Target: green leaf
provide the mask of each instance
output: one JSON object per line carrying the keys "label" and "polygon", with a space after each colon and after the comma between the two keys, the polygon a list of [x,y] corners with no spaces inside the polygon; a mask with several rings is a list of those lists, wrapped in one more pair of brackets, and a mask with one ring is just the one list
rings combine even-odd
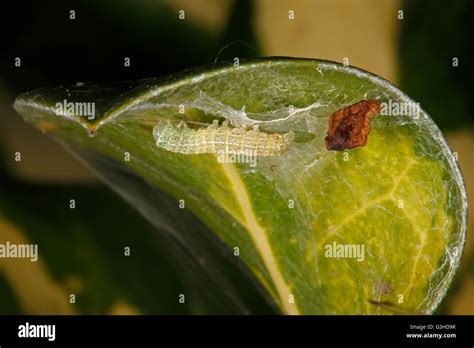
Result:
{"label": "green leaf", "polygon": [[[239,66],[229,65],[194,71],[179,76],[106,86],[83,86],[40,89],[18,96],[14,107],[26,120],[42,130],[74,146],[121,162],[121,166],[184,203],[226,246],[229,256],[242,260],[284,314],[390,314],[395,307],[401,312],[432,313],[441,301],[459,264],[465,239],[467,202],[462,179],[453,156],[440,132],[429,116],[421,110],[419,116],[380,116],[372,121],[372,129],[366,146],[343,152],[327,151],[324,143],[329,115],[336,110],[364,99],[374,99],[389,103],[414,103],[407,96],[386,81],[360,70],[325,61],[277,58],[248,61]],[[232,126],[258,125],[262,132],[284,134],[293,131],[295,139],[281,156],[259,157],[255,168],[248,163],[220,163],[216,154],[191,155],[171,152],[155,145],[153,126],[168,122],[175,124],[182,119],[194,127],[205,128],[216,119],[229,121]],[[94,102],[96,115],[93,119],[61,112],[57,104],[65,102]],[[124,185],[119,187],[110,179],[105,179],[149,218],[151,209]],[[178,232],[192,239],[193,225]],[[330,251],[345,250],[344,257],[330,257]],[[98,171],[107,178],[107,166]],[[132,156],[129,162],[124,159],[127,152]],[[348,253],[359,250],[359,256]]]}

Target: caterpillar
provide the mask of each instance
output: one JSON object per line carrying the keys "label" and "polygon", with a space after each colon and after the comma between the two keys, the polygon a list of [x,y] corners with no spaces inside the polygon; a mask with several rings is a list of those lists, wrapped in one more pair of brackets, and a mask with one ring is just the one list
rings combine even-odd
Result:
{"label": "caterpillar", "polygon": [[157,146],[172,152],[184,154],[203,154],[207,153],[220,154],[222,153],[238,155],[245,154],[252,154],[263,157],[272,156],[279,156],[284,153],[293,141],[294,137],[293,132],[289,132],[284,134],[274,133],[267,133],[259,131],[257,125],[247,131],[245,127],[237,128],[232,128],[228,126],[228,122],[224,121],[219,127],[218,120],[214,120],[212,124],[205,128],[197,129],[189,128],[183,120],[175,128],[170,122],[156,125],[153,129],[153,136]]}

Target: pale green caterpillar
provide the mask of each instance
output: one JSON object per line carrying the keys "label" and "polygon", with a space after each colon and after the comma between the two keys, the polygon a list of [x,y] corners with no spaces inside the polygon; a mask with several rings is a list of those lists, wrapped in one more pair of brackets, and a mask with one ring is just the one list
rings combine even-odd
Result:
{"label": "pale green caterpillar", "polygon": [[289,132],[284,134],[272,133],[267,133],[259,131],[257,126],[247,131],[245,127],[239,128],[232,128],[228,126],[228,122],[224,121],[220,127],[218,124],[218,120],[214,120],[212,124],[205,128],[197,129],[189,128],[183,120],[175,127],[170,123],[162,123],[154,127],[153,134],[157,146],[176,153],[187,154],[203,154],[207,153],[218,154],[232,154],[236,155],[247,154],[252,154],[263,157],[272,156],[280,156],[287,150],[289,145],[293,142],[294,136],[293,132]]}

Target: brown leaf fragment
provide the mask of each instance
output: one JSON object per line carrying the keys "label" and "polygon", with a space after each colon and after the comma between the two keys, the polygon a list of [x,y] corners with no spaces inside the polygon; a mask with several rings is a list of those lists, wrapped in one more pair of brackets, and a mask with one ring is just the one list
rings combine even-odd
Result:
{"label": "brown leaf fragment", "polygon": [[370,118],[378,115],[381,109],[381,103],[376,100],[362,100],[356,103],[338,110],[333,113],[329,118],[329,125],[327,135],[325,139],[327,150],[333,150],[340,151],[365,145],[370,131]]}

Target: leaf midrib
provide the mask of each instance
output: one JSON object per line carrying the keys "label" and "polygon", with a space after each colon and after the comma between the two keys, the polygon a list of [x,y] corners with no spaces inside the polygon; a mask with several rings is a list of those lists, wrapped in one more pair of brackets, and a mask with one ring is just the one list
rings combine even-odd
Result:
{"label": "leaf midrib", "polygon": [[248,193],[237,169],[234,164],[223,163],[222,167],[231,184],[231,187],[234,192],[235,196],[244,218],[244,226],[251,237],[256,248],[259,253],[277,291],[280,302],[282,307],[287,314],[295,315],[300,314],[295,301],[291,304],[288,297],[292,294],[290,288],[286,282],[280,269],[277,261],[274,255],[265,230],[259,223],[253,209]]}

